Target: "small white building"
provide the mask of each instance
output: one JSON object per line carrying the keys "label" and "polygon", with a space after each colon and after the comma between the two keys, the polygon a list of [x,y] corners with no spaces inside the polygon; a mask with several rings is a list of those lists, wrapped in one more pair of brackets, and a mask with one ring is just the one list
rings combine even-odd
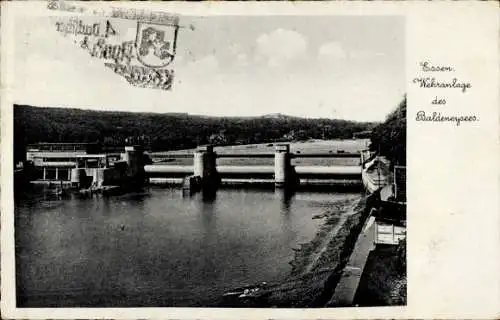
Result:
{"label": "small white building", "polygon": [[30,147],[27,151],[27,161],[33,162],[34,168],[34,176],[30,177],[33,183],[69,182],[73,183],[80,180],[83,175],[91,178],[94,183],[101,185],[106,181],[111,181],[115,182],[126,176],[132,176],[137,175],[142,153],[142,149],[137,149],[133,147],[126,147],[124,153],[120,154],[90,153],[86,149],[89,144],[73,143],[65,143],[59,144],[53,143],[51,144],[39,144],[43,147]]}

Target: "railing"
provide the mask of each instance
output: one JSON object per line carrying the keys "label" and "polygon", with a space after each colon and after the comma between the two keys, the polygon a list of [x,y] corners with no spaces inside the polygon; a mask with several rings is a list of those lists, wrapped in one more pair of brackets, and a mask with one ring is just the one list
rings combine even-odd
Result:
{"label": "railing", "polygon": [[375,244],[397,245],[402,240],[406,238],[406,227],[397,225],[384,223],[380,222],[376,222],[375,235]]}

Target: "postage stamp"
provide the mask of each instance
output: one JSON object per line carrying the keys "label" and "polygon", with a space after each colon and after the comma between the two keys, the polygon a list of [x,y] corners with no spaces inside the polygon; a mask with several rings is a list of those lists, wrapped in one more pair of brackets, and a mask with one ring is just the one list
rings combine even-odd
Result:
{"label": "postage stamp", "polygon": [[87,52],[92,58],[104,61],[104,66],[123,78],[129,83],[137,87],[165,90],[171,90],[175,72],[169,66],[175,58],[178,33],[180,27],[178,16],[151,12],[146,15],[144,11],[115,9],[108,13],[94,10],[89,15],[83,7],[67,7],[52,1],[48,7],[53,10],[66,10],[86,14],[67,17],[59,16],[55,22],[55,30],[63,36],[72,40],[76,46]]}

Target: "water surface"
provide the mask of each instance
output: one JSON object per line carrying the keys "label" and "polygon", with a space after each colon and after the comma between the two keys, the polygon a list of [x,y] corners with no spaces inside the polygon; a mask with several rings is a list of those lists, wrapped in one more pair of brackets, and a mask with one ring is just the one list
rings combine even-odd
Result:
{"label": "water surface", "polygon": [[210,306],[217,302],[222,294],[231,288],[264,281],[270,282],[283,280],[291,270],[289,263],[293,258],[293,248],[312,239],[322,221],[311,217],[322,213],[336,202],[357,195],[341,193],[298,193],[287,198],[281,191],[219,189],[214,196],[199,194],[188,196],[178,189],[160,188],[147,188],[142,192],[107,198],[100,196],[89,199],[81,199],[75,196],[60,200],[49,191],[36,189],[24,192],[16,200],[16,228],[17,302],[19,307],[113,307]]}

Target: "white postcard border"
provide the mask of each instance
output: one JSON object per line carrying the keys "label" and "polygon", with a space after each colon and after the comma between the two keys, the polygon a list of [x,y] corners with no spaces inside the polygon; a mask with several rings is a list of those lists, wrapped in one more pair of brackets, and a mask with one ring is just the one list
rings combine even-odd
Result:
{"label": "white postcard border", "polygon": [[[288,3],[290,2],[222,3],[161,3],[155,2],[129,3],[80,3],[76,4],[99,8],[114,6],[150,9],[185,15],[404,15],[407,20],[407,35],[408,147],[408,305],[403,307],[312,309],[231,309],[177,308],[98,308],[15,308],[15,266],[14,257],[12,140],[13,136],[11,84],[15,66],[8,62],[16,50],[10,44],[14,18],[53,14],[46,9],[46,2],[18,2],[2,3],[2,79],[1,110],[2,128],[1,143],[2,265],[2,316],[6,318],[39,319],[93,318],[134,319],[138,318],[213,319],[253,319],[257,318],[296,319],[457,318],[495,318],[500,316],[500,272],[499,166],[500,158],[499,130],[499,103],[498,6],[493,2],[377,2],[342,2]],[[420,72],[418,63],[426,59],[451,64],[474,85],[467,97],[458,93],[449,93],[450,106],[446,110],[475,113],[481,120],[475,124],[463,124],[459,127],[441,123],[421,123],[414,120],[416,112],[421,109],[428,109],[430,95],[410,82]]]}

